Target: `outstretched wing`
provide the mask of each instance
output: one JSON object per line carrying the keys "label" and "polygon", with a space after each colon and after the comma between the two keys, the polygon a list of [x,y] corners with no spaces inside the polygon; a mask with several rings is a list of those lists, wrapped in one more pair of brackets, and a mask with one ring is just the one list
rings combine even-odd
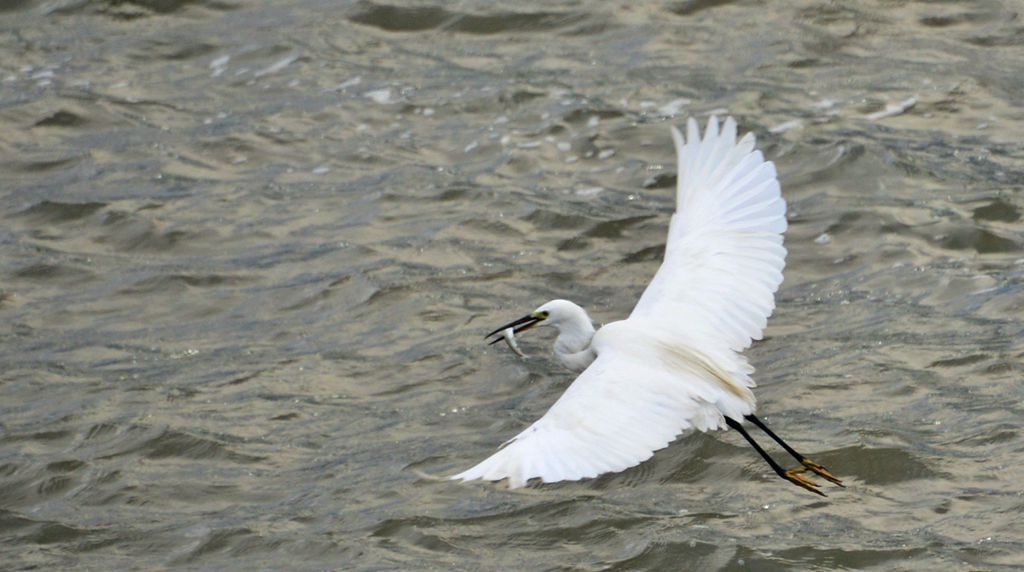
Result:
{"label": "outstretched wing", "polygon": [[690,428],[702,430],[716,429],[723,423],[722,412],[715,404],[732,397],[735,404],[744,408],[739,414],[749,413],[754,400],[745,383],[745,363],[729,350],[724,352],[734,357],[701,354],[678,345],[655,342],[640,353],[616,350],[621,344],[606,344],[596,359],[573,383],[544,416],[508,442],[492,456],[466,471],[450,477],[459,480],[508,480],[510,488],[522,487],[529,479],[539,478],[546,482],[571,481],[594,477],[607,472],[617,472],[639,464],[670,443],[683,431]]}
{"label": "outstretched wing", "polygon": [[688,120],[686,137],[673,127],[672,132],[678,159],[678,180],[676,212],[672,217],[663,263],[633,310],[629,319],[657,324],[664,329],[700,333],[705,341],[717,340],[740,352],[760,337],[774,308],[774,294],[781,283],[786,252],[781,234],[786,230],[785,203],[782,199],[774,165],[755,149],[755,138],[749,133],[737,142],[735,121],[728,117],[719,131],[718,119],[711,117],[702,140],[695,119]]}

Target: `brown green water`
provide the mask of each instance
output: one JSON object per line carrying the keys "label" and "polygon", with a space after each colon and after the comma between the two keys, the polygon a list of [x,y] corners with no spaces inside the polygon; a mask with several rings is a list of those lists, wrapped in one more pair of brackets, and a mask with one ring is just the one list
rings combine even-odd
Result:
{"label": "brown green water", "polygon": [[[191,0],[18,0],[0,5],[0,570],[1017,570],[1024,566],[1024,224],[1024,35],[1020,2],[758,1],[447,3]],[[495,485],[439,483],[417,476],[466,469],[543,413],[571,380],[549,357],[550,333],[523,336],[526,361],[482,343],[482,334],[554,297],[572,298],[603,323],[625,317],[657,267],[671,210],[674,169],[668,123],[730,112],[777,164],[790,210],[787,274],[765,339],[747,354],[758,369],[760,413],[776,430],[848,483],[822,500],[777,479],[734,432],[686,435],[638,468],[590,481],[507,491]]]}

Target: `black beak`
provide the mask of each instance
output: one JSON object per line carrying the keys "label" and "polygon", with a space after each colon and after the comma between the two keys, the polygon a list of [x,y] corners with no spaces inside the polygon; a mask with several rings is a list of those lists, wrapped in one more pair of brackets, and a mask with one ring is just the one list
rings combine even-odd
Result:
{"label": "black beak", "polygon": [[[504,325],[485,335],[485,339],[499,333],[508,328],[514,328],[513,333],[517,334],[532,328],[542,321],[544,318],[539,318],[532,315],[529,315]],[[503,339],[502,335],[488,342],[492,345]]]}

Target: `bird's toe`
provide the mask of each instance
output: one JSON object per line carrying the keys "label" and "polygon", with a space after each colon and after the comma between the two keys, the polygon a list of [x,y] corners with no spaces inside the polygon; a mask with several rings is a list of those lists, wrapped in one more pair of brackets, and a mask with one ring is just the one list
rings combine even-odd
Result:
{"label": "bird's toe", "polygon": [[823,496],[828,496],[819,490],[820,485],[802,475],[805,469],[794,469],[784,472],[781,476],[792,483],[813,493]]}
{"label": "bird's toe", "polygon": [[804,467],[830,482],[841,487],[845,487],[840,479],[831,474],[826,468],[808,459],[802,459],[802,463]]}

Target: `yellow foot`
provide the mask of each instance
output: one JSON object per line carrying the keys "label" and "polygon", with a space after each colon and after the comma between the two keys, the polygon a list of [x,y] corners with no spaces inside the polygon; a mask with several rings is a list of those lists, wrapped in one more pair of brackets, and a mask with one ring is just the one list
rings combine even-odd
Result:
{"label": "yellow foot", "polygon": [[793,469],[784,472],[783,478],[809,491],[822,496],[827,496],[817,488],[821,486],[801,475],[804,471],[804,469]]}
{"label": "yellow foot", "polygon": [[802,464],[809,470],[832,483],[845,488],[841,480],[833,475],[824,467],[808,459],[803,459]]}

